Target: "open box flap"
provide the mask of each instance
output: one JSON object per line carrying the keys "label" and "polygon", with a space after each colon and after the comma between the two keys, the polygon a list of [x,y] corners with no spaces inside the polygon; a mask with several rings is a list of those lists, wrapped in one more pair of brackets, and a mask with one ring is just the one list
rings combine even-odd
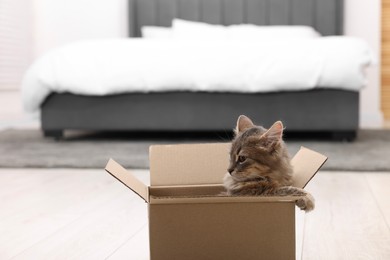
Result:
{"label": "open box flap", "polygon": [[293,182],[292,186],[300,188],[304,188],[306,185],[313,177],[327,160],[327,157],[317,152],[311,150],[304,147],[301,148],[292,159],[291,163],[293,167]]}
{"label": "open box flap", "polygon": [[149,191],[148,186],[139,180],[132,174],[115,161],[112,159],[110,159],[107,164],[105,168],[106,171],[125,185],[137,194],[147,202],[149,202]]}
{"label": "open box flap", "polygon": [[221,184],[224,174],[226,173],[229,162],[229,157],[230,143],[208,143],[204,144],[189,144],[167,145],[154,145],[150,146],[149,151],[151,179],[151,186],[193,185],[206,184]]}
{"label": "open box flap", "polygon": [[[151,168],[151,182],[155,187],[162,186],[191,185],[204,185],[221,184],[223,176],[226,172],[226,168],[229,162],[229,155],[230,143],[212,144],[166,145],[151,146],[150,150]],[[301,148],[291,161],[294,171],[292,186],[304,188],[326,161],[328,157],[304,147]],[[136,193],[147,202],[149,202],[149,187],[139,180],[133,175],[112,159],[110,159],[107,164],[105,170],[110,174]]]}

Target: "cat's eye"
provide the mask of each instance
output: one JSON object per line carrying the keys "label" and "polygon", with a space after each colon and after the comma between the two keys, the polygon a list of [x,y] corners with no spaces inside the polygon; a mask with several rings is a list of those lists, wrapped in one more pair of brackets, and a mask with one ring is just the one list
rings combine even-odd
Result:
{"label": "cat's eye", "polygon": [[241,163],[245,162],[246,161],[246,157],[244,156],[238,156],[238,162]]}

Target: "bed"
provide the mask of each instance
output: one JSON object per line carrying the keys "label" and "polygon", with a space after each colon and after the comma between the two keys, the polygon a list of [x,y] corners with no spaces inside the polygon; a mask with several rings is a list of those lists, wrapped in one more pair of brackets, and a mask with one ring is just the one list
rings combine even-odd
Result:
{"label": "bed", "polygon": [[[277,120],[283,120],[288,132],[328,132],[333,138],[351,140],[355,138],[359,123],[359,91],[333,88],[317,88],[299,91],[287,91],[256,93],[212,92],[206,91],[175,91],[122,93],[98,96],[67,93],[51,93],[41,105],[41,125],[45,136],[60,138],[67,129],[105,131],[230,131],[235,123],[235,119],[242,113],[267,127]],[[227,25],[246,23],[261,25],[310,25],[324,36],[342,34],[343,22],[343,1],[336,0],[167,0],[129,0],[128,4],[129,16],[129,37],[140,37],[142,26],[150,25],[159,26],[170,26],[175,17],[188,20]]]}

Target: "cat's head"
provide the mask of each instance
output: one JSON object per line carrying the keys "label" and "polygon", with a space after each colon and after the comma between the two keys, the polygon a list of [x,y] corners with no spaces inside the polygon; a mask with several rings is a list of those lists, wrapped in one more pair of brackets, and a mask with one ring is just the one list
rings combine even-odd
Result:
{"label": "cat's head", "polygon": [[290,185],[292,169],[288,152],[282,139],[283,131],[283,125],[281,121],[277,121],[268,129],[254,125],[250,118],[241,115],[238,119],[235,131],[235,137],[232,143],[230,154],[230,163],[228,171],[235,181],[266,180],[281,185]]}

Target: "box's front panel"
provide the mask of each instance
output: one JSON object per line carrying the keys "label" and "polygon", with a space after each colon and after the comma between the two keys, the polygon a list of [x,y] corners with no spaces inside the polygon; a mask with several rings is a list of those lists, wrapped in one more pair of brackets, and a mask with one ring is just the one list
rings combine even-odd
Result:
{"label": "box's front panel", "polygon": [[150,205],[150,239],[151,259],[184,259],[188,260],[193,259],[199,260],[204,259],[242,259],[295,259],[295,215],[294,202],[273,203],[237,203],[181,204]]}

